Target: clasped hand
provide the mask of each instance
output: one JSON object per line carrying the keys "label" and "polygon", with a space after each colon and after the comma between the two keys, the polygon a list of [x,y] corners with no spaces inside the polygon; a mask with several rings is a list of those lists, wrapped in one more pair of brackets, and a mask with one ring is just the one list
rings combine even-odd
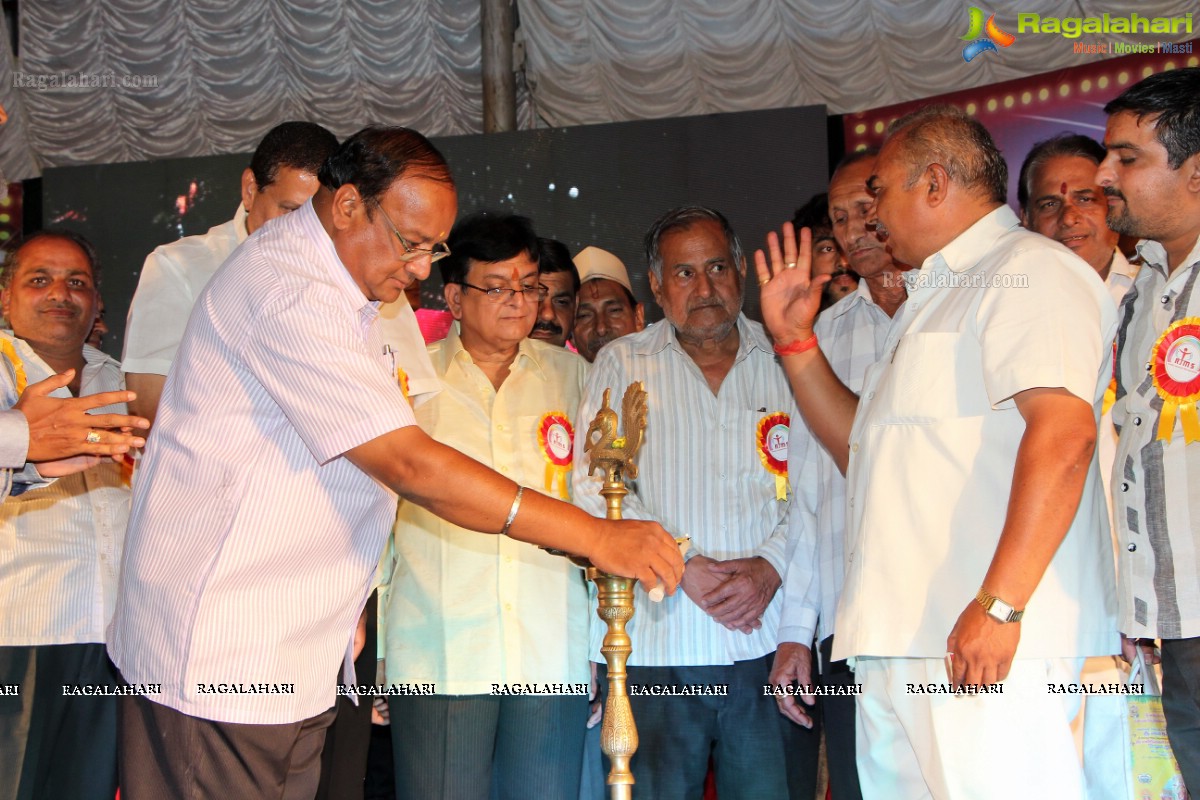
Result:
{"label": "clasped hand", "polygon": [[729,629],[748,634],[761,627],[763,614],[781,583],[781,579],[771,564],[760,556],[720,561],[697,555],[687,562],[681,584],[688,597],[715,620]]}

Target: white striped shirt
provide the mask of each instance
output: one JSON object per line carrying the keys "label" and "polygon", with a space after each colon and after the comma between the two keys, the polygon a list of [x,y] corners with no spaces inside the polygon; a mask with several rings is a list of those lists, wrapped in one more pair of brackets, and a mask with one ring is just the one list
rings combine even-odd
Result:
{"label": "white striped shirt", "polygon": [[[811,643],[816,618],[819,642],[834,634],[835,613],[845,579],[844,543],[846,536],[846,480],[825,448],[809,436],[804,424],[794,427],[794,445],[789,450],[789,467],[796,493],[791,504],[790,520],[795,547],[790,557],[783,589],[784,601],[778,642]],[[856,291],[821,313],[814,328],[822,351],[837,376],[853,393],[860,394],[867,369],[881,357],[892,318],[874,302],[866,281],[861,279]],[[808,439],[808,446],[800,446],[802,437]]]}
{"label": "white striped shirt", "polygon": [[[396,509],[396,495],[341,456],[349,449],[416,421],[400,390],[375,325],[376,304],[367,302],[338,257],[333,244],[310,204],[267,224],[226,262],[199,297],[165,388],[155,430],[134,481],[134,501],[110,646],[111,656],[129,682],[163,684],[163,694],[152,699],[190,715],[224,722],[277,724],[304,720],[333,706],[338,667],[350,668],[350,644]],[[291,685],[292,694],[213,693],[230,684]]]}
{"label": "white striped shirt", "polygon": [[[124,346],[124,368],[126,372],[166,375],[177,353],[187,321],[197,298],[217,270],[248,236],[246,225],[247,212],[240,204],[234,218],[200,235],[189,236],[158,247],[146,258],[129,311]],[[380,306],[378,325],[383,342],[396,351],[409,396],[417,406],[438,391],[439,383],[425,350],[424,341],[407,298],[402,295],[396,302]]]}
{"label": "white striped shirt", "polygon": [[[129,514],[130,494],[123,466],[106,459],[102,464],[11,497],[0,506],[0,610],[0,647],[104,642],[105,630],[113,611],[121,546]],[[81,376],[81,396],[124,389],[120,363],[86,344],[82,349],[86,363]],[[0,334],[14,343],[30,383],[48,378],[55,373],[24,341]],[[124,403],[97,409],[94,413],[127,413]],[[71,394],[64,386],[50,396],[69,398]]]}
{"label": "white striped shirt", "polygon": [[23,413],[12,409],[19,399],[16,374],[11,364],[4,358],[0,356],[0,410],[0,439],[0,501],[9,496],[10,492],[18,493],[25,489],[45,482],[32,465],[26,463],[30,435],[27,421]]}
{"label": "white striped shirt", "polygon": [[1167,276],[1166,253],[1158,242],[1144,241],[1137,247],[1145,262],[1120,308],[1121,329],[1118,338],[1118,389],[1112,417],[1121,432],[1112,477],[1114,516],[1118,529],[1120,631],[1131,637],[1187,638],[1200,636],[1200,443],[1187,444],[1180,417],[1176,416],[1171,443],[1158,439],[1159,421],[1163,406],[1149,368],[1157,341],[1171,324],[1200,316],[1200,241],[1174,273]]}
{"label": "white striped shirt", "polygon": [[[738,354],[715,397],[692,358],[681,347],[671,322],[664,320],[603,347],[590,372],[576,427],[574,503],[596,516],[604,516],[600,474],[589,476],[584,444],[587,428],[600,405],[604,388],[612,388],[611,405],[620,416],[621,399],[630,382],[643,381],[648,397],[647,429],[637,460],[639,474],[623,504],[625,518],[658,520],[673,536],[691,536],[693,552],[719,560],[763,556],[782,577],[787,559],[787,502],[776,499],[776,477],[764,468],[756,442],[758,424],[779,411],[798,419],[790,387],[761,325],[740,315],[737,322],[740,338]],[[634,642],[630,665],[653,666],[726,665],[774,652],[782,598],[778,592],[762,616],[762,628],[748,635],[724,628],[690,600],[682,590],[658,603],[652,603],[640,585],[635,590],[635,613],[627,628]],[[590,655],[600,662],[600,646],[607,627],[592,614]]]}

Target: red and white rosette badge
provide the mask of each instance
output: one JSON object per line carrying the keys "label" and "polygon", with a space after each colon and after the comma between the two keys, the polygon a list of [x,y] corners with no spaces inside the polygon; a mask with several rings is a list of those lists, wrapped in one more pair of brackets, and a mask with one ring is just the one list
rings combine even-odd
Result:
{"label": "red and white rosette badge", "polygon": [[787,500],[788,484],[788,448],[790,425],[790,416],[784,412],[774,412],[762,418],[757,425],[756,438],[758,454],[765,469],[775,477],[776,497],[779,501]]}
{"label": "red and white rosette badge", "polygon": [[1200,397],[1200,317],[1189,317],[1169,325],[1152,349],[1151,372],[1154,386],[1163,402],[1159,423],[1157,438],[1171,443],[1177,415],[1182,423],[1186,443],[1200,441],[1200,419],[1196,404]]}
{"label": "red and white rosette badge", "polygon": [[572,465],[574,430],[566,414],[560,410],[543,414],[538,426],[538,445],[547,463],[545,474],[545,491],[553,495],[557,485],[558,496],[564,500],[568,499],[568,475]]}

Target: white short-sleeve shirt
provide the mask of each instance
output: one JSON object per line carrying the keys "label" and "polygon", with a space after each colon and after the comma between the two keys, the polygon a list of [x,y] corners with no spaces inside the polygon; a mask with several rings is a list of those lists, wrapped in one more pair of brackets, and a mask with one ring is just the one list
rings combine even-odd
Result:
{"label": "white short-sleeve shirt", "polygon": [[[882,359],[868,371],[851,436],[847,488],[847,576],[837,615],[834,659],[858,656],[942,658],[953,626],[982,583],[1004,526],[1017,453],[1026,426],[1012,397],[1027,389],[1060,387],[1093,404],[1097,418],[1111,371],[1111,342],[1116,326],[1115,309],[1095,271],[1063,246],[1023,229],[1010,209],[999,206],[908,275],[909,295],[889,333]],[[1113,652],[1116,645],[1114,574],[1105,507],[1094,456],[1075,519],[1027,606],[1017,658],[1037,658],[1100,655]]]}

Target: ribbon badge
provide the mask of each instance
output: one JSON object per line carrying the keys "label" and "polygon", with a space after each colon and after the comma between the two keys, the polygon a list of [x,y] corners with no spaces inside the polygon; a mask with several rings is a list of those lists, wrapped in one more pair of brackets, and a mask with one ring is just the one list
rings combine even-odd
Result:
{"label": "ribbon badge", "polygon": [[788,491],[788,448],[790,424],[790,416],[783,412],[775,412],[762,418],[757,425],[756,437],[758,454],[765,469],[775,477],[776,498],[781,501],[786,500]]}
{"label": "ribbon badge", "polygon": [[409,377],[406,371],[402,367],[396,366],[397,381],[405,400],[412,404],[410,389]]}
{"label": "ribbon badge", "polygon": [[1112,345],[1112,377],[1109,384],[1104,393],[1102,403],[1102,416],[1107,415],[1115,403],[1117,388],[1117,343],[1114,341]]}
{"label": "ribbon badge", "polygon": [[538,430],[538,445],[547,463],[545,471],[545,491],[549,494],[554,494],[556,485],[559,498],[568,500],[568,477],[572,464],[574,438],[575,432],[565,412],[555,411],[544,414],[539,421]]}
{"label": "ribbon badge", "polygon": [[1181,420],[1187,445],[1200,440],[1200,416],[1195,403],[1200,399],[1200,317],[1191,317],[1177,321],[1166,329],[1152,349],[1151,372],[1154,386],[1163,402],[1159,423],[1157,438],[1168,443],[1172,440],[1176,416]]}
{"label": "ribbon badge", "polygon": [[18,397],[24,392],[27,384],[27,379],[23,361],[16,351],[13,341],[7,338],[0,338],[0,356],[9,362],[10,367]]}

